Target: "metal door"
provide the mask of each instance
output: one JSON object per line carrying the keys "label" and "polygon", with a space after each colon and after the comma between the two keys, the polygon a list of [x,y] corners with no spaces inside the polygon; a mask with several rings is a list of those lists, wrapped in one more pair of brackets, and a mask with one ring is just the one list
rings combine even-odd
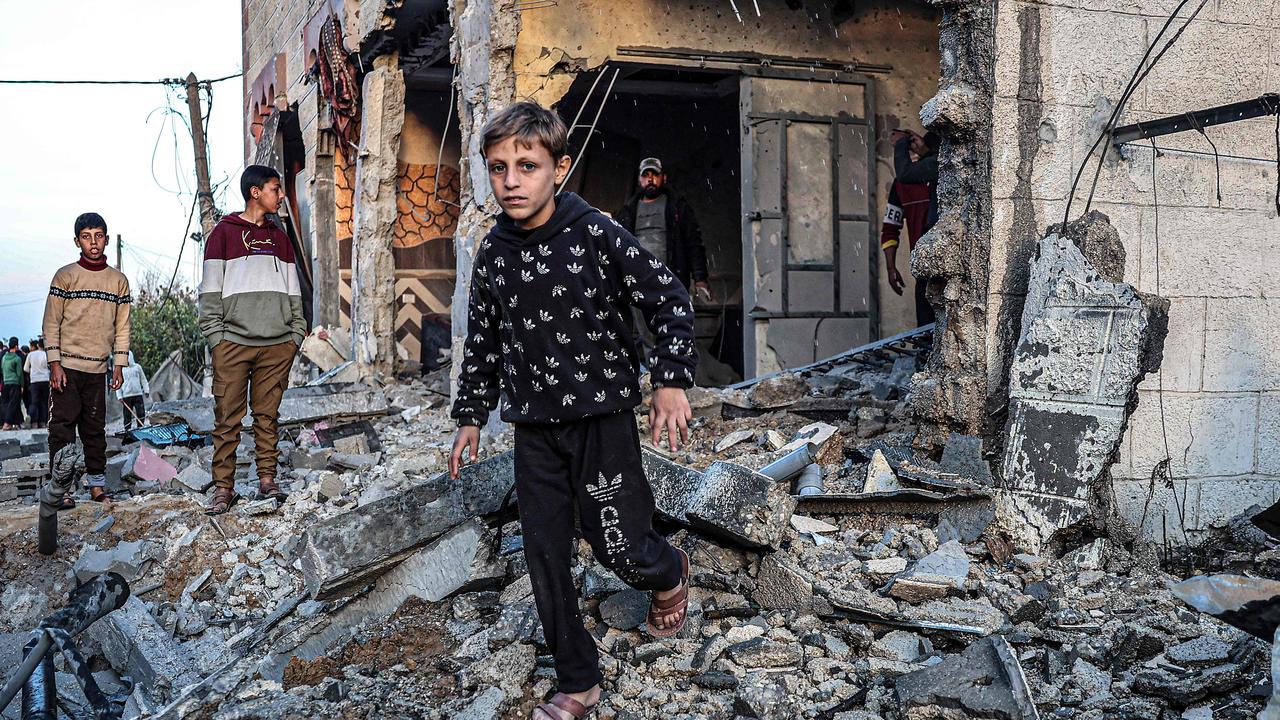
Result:
{"label": "metal door", "polygon": [[878,338],[875,232],[872,223],[875,194],[874,90],[870,78],[846,73],[784,71],[765,68],[744,70],[740,88],[742,147],[744,366],[747,377],[806,364]]}

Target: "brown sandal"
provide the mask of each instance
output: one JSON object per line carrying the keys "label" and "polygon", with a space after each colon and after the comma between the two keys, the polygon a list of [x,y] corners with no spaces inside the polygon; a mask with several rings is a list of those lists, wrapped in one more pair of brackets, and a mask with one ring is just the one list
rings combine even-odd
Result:
{"label": "brown sandal", "polygon": [[563,693],[557,693],[546,703],[541,704],[536,708],[553,720],[558,720],[562,717],[557,710],[569,713],[573,720],[583,720],[593,712],[595,705],[589,707]]}
{"label": "brown sandal", "polygon": [[275,483],[273,477],[259,479],[258,499],[275,499],[283,503],[287,498],[287,494]]}
{"label": "brown sandal", "polygon": [[[665,600],[658,600],[655,596],[651,601],[647,621],[647,631],[653,636],[659,638],[668,638],[677,634],[683,627],[687,618],[689,577],[690,577],[690,561],[688,555],[683,550],[676,548],[681,557],[683,565],[682,579],[677,594]],[[663,628],[658,628],[657,623],[663,619],[676,614],[679,618],[674,624]]]}
{"label": "brown sandal", "polygon": [[72,493],[70,491],[63,494],[61,503],[56,510],[63,511],[73,509],[77,507],[77,504]]}
{"label": "brown sandal", "polygon": [[114,498],[102,487],[98,486],[90,487],[90,499],[94,502],[102,503],[109,502]]}
{"label": "brown sandal", "polygon": [[241,498],[233,489],[227,488],[220,488],[214,491],[211,502],[204,514],[211,516],[219,515],[227,512]]}

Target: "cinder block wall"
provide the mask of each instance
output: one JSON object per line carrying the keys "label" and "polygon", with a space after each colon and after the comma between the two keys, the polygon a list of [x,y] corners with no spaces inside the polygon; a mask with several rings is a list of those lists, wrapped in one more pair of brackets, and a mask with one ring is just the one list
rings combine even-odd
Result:
{"label": "cinder block wall", "polygon": [[[1220,154],[1221,199],[1210,142],[1195,131],[1157,138],[1157,146],[1179,150],[1158,155],[1153,179],[1151,147],[1132,147],[1107,155],[1092,206],[1110,216],[1126,247],[1126,279],[1141,291],[1162,294],[1173,302],[1161,376],[1151,375],[1140,385],[1140,402],[1113,470],[1118,507],[1156,539],[1177,544],[1257,503],[1268,506],[1280,496],[1280,278],[1275,164],[1230,158],[1225,155],[1276,158],[1275,118],[1265,118],[1206,129]],[[997,387],[1018,329],[1017,307],[1025,291],[1028,253],[1049,224],[1061,222],[1074,171],[1080,166],[1146,49],[1178,2],[1174,0],[1007,0],[999,4],[996,45],[996,106],[993,145],[994,229],[991,252],[991,300],[987,310],[992,388]],[[1211,0],[1134,95],[1120,121],[1125,124],[1257,97],[1280,86],[1280,3],[1273,0]],[[1151,486],[1152,469],[1167,455],[1175,487]],[[1091,164],[1070,213],[1079,216],[1092,183]],[[1186,16],[1200,1],[1192,0],[1183,12]]]}
{"label": "cinder block wall", "polygon": [[[286,97],[290,105],[297,103],[300,123],[309,161],[314,157],[317,110],[316,98],[317,84],[305,82],[308,63],[302,37],[304,26],[314,13],[327,4],[329,0],[242,0],[243,18],[242,39],[245,102],[242,108],[244,123],[246,160],[250,158],[253,151],[250,129],[252,100],[248,96],[250,85],[279,52],[286,53]],[[307,174],[308,179],[312,168],[308,167]],[[301,181],[298,189],[305,187]]]}

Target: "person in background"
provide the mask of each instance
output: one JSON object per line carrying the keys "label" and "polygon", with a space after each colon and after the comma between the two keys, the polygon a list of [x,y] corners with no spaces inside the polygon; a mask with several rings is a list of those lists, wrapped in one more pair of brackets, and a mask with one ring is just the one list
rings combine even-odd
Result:
{"label": "person in background", "polygon": [[128,363],[122,370],[123,383],[116,393],[123,406],[125,425],[126,430],[142,426],[146,417],[145,398],[149,393],[149,383],[143,367],[135,361],[134,355],[130,351]]}
{"label": "person in background", "polygon": [[30,375],[25,369],[25,361],[31,349],[30,345],[22,345],[19,349],[19,354],[23,361],[23,383],[21,393],[21,404],[28,421],[28,425],[30,425],[31,419],[30,396]]}
{"label": "person in background", "polygon": [[24,365],[24,371],[30,376],[30,419],[32,427],[43,428],[48,423],[49,405],[49,388],[50,372],[47,358],[47,354],[43,348],[43,342],[37,339],[31,341],[31,352],[27,355]]}
{"label": "person in background", "polygon": [[[894,130],[893,135],[896,177],[891,187],[882,226],[881,241],[889,283],[894,292],[901,295],[905,284],[898,270],[896,254],[901,228],[905,223],[909,236],[909,245],[912,250],[923,235],[929,231],[937,221],[937,180],[938,166],[937,149],[941,138],[931,131],[923,136],[908,130]],[[927,283],[918,279],[915,285],[915,303],[917,326],[934,323],[935,315],[926,295]]]}
{"label": "person in background", "polygon": [[[708,265],[700,226],[692,208],[684,197],[671,188],[659,158],[650,157],[642,160],[639,166],[638,189],[615,216],[618,224],[634,235],[643,247],[666,265],[691,295],[705,302],[712,302],[712,295],[708,280]],[[645,369],[652,366],[655,337],[638,311],[633,311],[634,331],[637,344],[642,350],[642,359]]]}
{"label": "person in background", "polygon": [[21,396],[23,384],[23,359],[18,350],[18,337],[10,337],[5,354],[0,359],[0,380],[3,384],[3,389],[0,393],[0,420],[3,424],[0,429],[7,430],[21,428],[23,422],[21,408]]}

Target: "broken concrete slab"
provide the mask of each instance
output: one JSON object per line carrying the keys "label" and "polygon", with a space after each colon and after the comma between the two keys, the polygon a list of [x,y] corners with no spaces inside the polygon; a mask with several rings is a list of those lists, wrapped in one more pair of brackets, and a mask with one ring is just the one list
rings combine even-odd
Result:
{"label": "broken concrete slab", "polygon": [[962,591],[965,586],[970,564],[967,554],[959,542],[952,540],[943,544],[935,551],[920,559],[908,570],[894,579],[889,592],[895,597],[914,603],[944,597],[952,590]]}
{"label": "broken concrete slab", "polygon": [[128,675],[136,682],[136,687],[154,707],[171,701],[182,688],[201,679],[192,660],[181,645],[171,640],[168,632],[158,624],[138,598],[130,597],[121,608],[107,615],[90,626],[86,631],[102,650],[111,667],[120,675]]}
{"label": "broken concrete slab", "polygon": [[649,594],[639,590],[627,589],[609,596],[601,602],[598,608],[602,621],[610,627],[622,630],[633,630],[645,624],[650,601]]}
{"label": "broken concrete slab", "polygon": [[212,474],[197,463],[192,463],[178,473],[172,481],[173,484],[196,494],[202,494],[213,485]]}
{"label": "broken concrete slab", "polygon": [[752,438],[755,433],[753,429],[743,429],[730,433],[717,442],[715,449],[716,454],[722,452],[735,445]]}
{"label": "broken concrete slab", "polygon": [[805,612],[812,609],[814,592],[812,584],[804,577],[802,573],[788,562],[775,554],[771,554],[762,559],[754,590],[750,597],[761,607],[768,610],[792,610]]}
{"label": "broken concrete slab", "polygon": [[989,718],[1004,720],[1037,720],[1039,716],[1029,691],[1023,671],[1012,649],[1002,636],[992,636],[975,642],[958,655],[949,656],[937,665],[900,676],[894,687],[902,711],[933,706],[952,709],[961,712],[956,716]]}
{"label": "broken concrete slab", "polygon": [[989,464],[982,455],[983,441],[981,437],[952,433],[948,437],[939,466],[943,472],[958,475],[986,487],[994,486],[995,482]]}
{"label": "broken concrete slab", "polygon": [[865,493],[893,492],[903,489],[896,475],[882,452],[878,449],[875,450],[867,467],[866,476],[862,490]]}
{"label": "broken concrete slab", "polygon": [[[365,584],[397,564],[416,550],[470,518],[496,512],[513,481],[513,452],[508,452],[462,468],[459,480],[451,484],[443,474],[433,482],[415,486],[396,495],[380,499],[313,525],[304,535],[301,558],[306,585],[314,599],[328,599]],[[451,488],[441,495],[437,489],[442,486]]]}
{"label": "broken concrete slab", "polygon": [[1115,458],[1144,368],[1149,310],[1131,286],[1104,280],[1069,239],[1053,234],[1041,240],[1031,265],[1029,291],[1024,305],[1022,330],[1010,372],[1010,399],[1001,485],[1001,511],[1010,530],[1020,533],[1014,544],[1036,553],[1050,543],[1058,531],[1078,523],[1090,513],[1091,493]]}
{"label": "broken concrete slab", "polygon": [[86,544],[75,564],[73,570],[78,582],[82,584],[108,572],[116,572],[129,581],[135,580],[140,574],[146,562],[151,559],[149,543],[143,540],[131,542],[122,542],[109,550],[100,550],[92,544]]}
{"label": "broken concrete slab", "polygon": [[[389,408],[385,393],[380,389],[357,384],[332,384],[289,388],[285,390],[279,411],[279,424],[284,425],[306,423],[337,418],[355,418],[385,415]],[[157,403],[150,409],[153,415],[161,413],[183,419],[195,433],[210,433],[214,430],[213,398],[191,398]],[[251,425],[252,417],[246,416],[244,423],[246,427]]]}
{"label": "broken concrete slab", "polygon": [[837,431],[836,427],[824,422],[814,422],[799,429],[791,441],[779,449],[779,452],[789,453],[807,444],[812,444],[821,449],[824,444],[834,436]]}
{"label": "broken concrete slab", "polygon": [[668,521],[684,525],[688,523],[685,513],[693,496],[702,482],[702,473],[672,461],[646,446],[642,446],[642,456],[644,471],[653,491],[656,509],[659,516]]}
{"label": "broken concrete slab", "polygon": [[809,388],[807,383],[798,375],[791,373],[785,373],[760,379],[748,392],[748,399],[754,409],[771,409],[787,406],[807,396]]}
{"label": "broken concrete slab", "polygon": [[737,464],[718,461],[710,466],[703,475],[701,484],[689,503],[686,514],[689,524],[701,532],[750,548],[776,548],[783,538],[796,502],[785,483],[776,482],[771,478]]}

